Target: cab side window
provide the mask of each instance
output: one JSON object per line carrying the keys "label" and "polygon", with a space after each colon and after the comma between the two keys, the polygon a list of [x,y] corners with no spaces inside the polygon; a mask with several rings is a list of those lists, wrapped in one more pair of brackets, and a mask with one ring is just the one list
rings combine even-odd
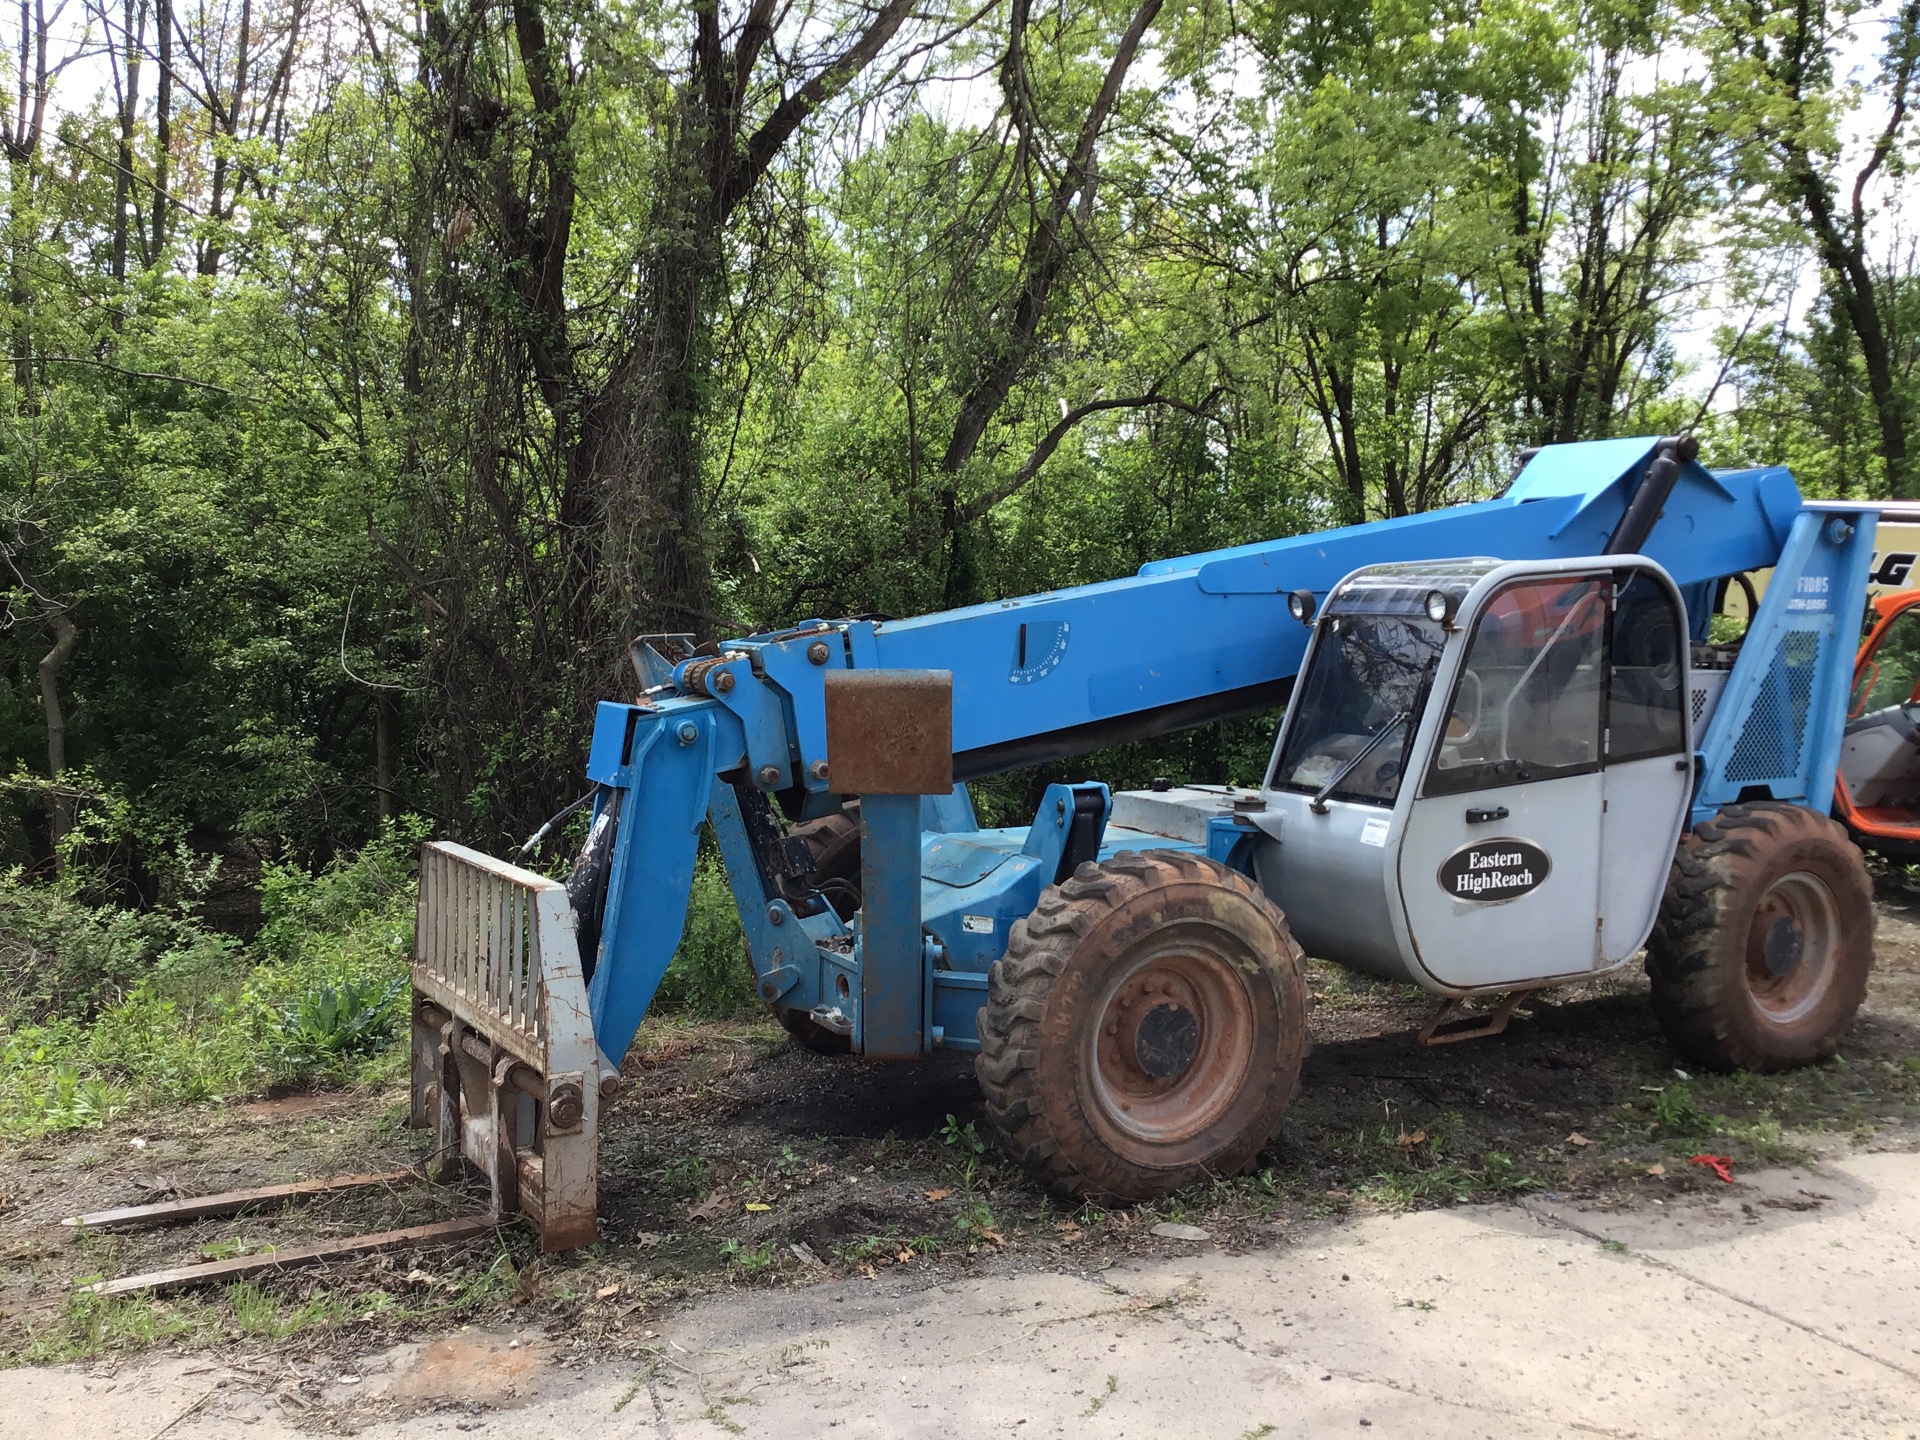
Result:
{"label": "cab side window", "polygon": [[1586,576],[1522,581],[1502,588],[1481,612],[1451,701],[1445,728],[1425,786],[1427,795],[1451,794],[1591,771],[1601,764],[1603,722],[1608,686],[1606,655],[1611,577]]}
{"label": "cab side window", "polygon": [[1685,622],[1670,593],[1645,571],[1631,572],[1616,593],[1612,631],[1610,691],[1607,718],[1607,759],[1611,763],[1681,752],[1685,742],[1682,646],[1688,642]]}
{"label": "cab side window", "polygon": [[1881,639],[1859,673],[1848,719],[1855,719],[1907,704],[1920,686],[1920,608],[1900,612],[1884,630]]}

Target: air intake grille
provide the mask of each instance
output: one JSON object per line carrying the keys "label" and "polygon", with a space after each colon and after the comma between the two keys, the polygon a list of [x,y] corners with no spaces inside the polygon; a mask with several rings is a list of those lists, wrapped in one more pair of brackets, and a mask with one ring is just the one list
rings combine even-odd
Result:
{"label": "air intake grille", "polygon": [[1823,632],[1810,628],[1795,628],[1784,632],[1723,775],[1728,783],[1739,784],[1795,779],[1801,772],[1809,709],[1814,686]]}

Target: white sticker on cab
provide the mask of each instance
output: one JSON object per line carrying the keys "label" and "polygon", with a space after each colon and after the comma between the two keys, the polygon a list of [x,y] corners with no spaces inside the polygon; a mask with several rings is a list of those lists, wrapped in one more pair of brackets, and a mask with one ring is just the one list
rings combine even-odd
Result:
{"label": "white sticker on cab", "polygon": [[994,918],[990,916],[972,915],[963,915],[963,932],[973,934],[989,934],[993,933],[995,926]]}
{"label": "white sticker on cab", "polygon": [[1390,817],[1377,816],[1368,818],[1365,822],[1360,837],[1361,844],[1379,848],[1386,847],[1390,824]]}

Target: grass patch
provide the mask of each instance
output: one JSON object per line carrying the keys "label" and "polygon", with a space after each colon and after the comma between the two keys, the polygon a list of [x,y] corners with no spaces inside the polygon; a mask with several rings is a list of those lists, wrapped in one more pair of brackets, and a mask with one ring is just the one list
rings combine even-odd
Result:
{"label": "grass patch", "polygon": [[[216,866],[181,857],[169,902],[141,911],[113,903],[105,880],[75,864],[49,884],[30,880],[18,869],[0,873],[0,1139],[15,1141],[105,1125],[130,1112],[164,1105],[256,1094],[274,1086],[316,1083],[378,1086],[403,1074],[418,853],[428,825],[411,816],[317,874],[269,863],[261,877],[262,927],[250,944],[216,932],[196,917]],[[694,1024],[761,1014],[730,890],[716,858],[705,857],[696,876],[685,939],[670,966],[653,1008]],[[755,1034],[757,1049],[785,1041]]]}

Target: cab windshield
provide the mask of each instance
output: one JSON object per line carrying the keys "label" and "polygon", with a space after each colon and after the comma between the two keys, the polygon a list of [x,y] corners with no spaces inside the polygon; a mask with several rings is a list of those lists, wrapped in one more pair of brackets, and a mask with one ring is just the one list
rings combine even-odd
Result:
{"label": "cab windshield", "polygon": [[1317,794],[1339,776],[1328,797],[1366,804],[1392,806],[1404,774],[1409,746],[1446,638],[1441,626],[1422,615],[1339,614],[1327,617],[1299,690],[1285,744],[1270,781],[1272,788]]}

